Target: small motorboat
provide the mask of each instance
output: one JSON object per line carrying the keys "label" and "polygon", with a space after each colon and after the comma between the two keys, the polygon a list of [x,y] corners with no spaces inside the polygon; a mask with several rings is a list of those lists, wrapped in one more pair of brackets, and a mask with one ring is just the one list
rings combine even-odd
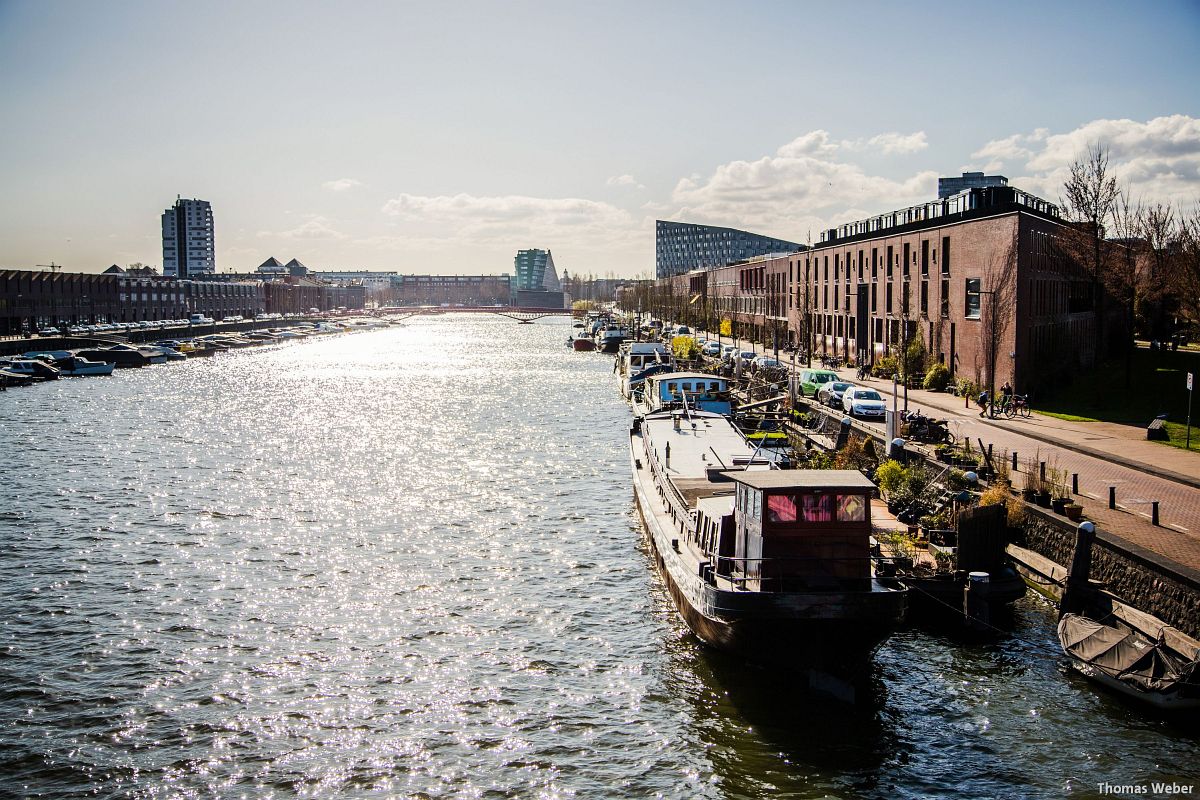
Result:
{"label": "small motorboat", "polygon": [[1169,626],[1162,628],[1156,642],[1128,627],[1104,624],[1084,616],[1067,613],[1058,622],[1059,643],[1071,661],[1071,666],[1085,676],[1111,689],[1163,710],[1192,710],[1200,708],[1200,648]]}
{"label": "small motorboat", "polygon": [[35,380],[54,380],[60,377],[60,370],[40,359],[31,359],[15,357],[0,361],[0,367],[8,372],[29,377]]}
{"label": "small motorboat", "polygon": [[99,361],[93,361],[80,356],[69,356],[68,358],[62,359],[58,362],[58,367],[63,375],[72,377],[83,376],[111,375],[115,368],[115,363]]}
{"label": "small motorboat", "polygon": [[574,339],[572,345],[575,351],[584,352],[594,351],[596,348],[596,344],[592,339],[581,336]]}

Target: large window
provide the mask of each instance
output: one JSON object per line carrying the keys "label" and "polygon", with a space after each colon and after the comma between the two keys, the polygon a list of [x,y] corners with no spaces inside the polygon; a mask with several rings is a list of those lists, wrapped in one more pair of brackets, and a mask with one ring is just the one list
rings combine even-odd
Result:
{"label": "large window", "polygon": [[838,522],[866,522],[866,510],[867,506],[865,497],[861,495],[838,495]]}
{"label": "large window", "polygon": [[965,318],[970,319],[980,319],[981,315],[981,278],[968,278],[965,282],[966,287]]}
{"label": "large window", "polygon": [[767,522],[772,523],[791,523],[797,521],[797,509],[794,495],[768,495],[767,504]]}
{"label": "large window", "polygon": [[829,495],[802,494],[803,508],[803,521],[809,523],[827,523],[833,521],[833,497]]}

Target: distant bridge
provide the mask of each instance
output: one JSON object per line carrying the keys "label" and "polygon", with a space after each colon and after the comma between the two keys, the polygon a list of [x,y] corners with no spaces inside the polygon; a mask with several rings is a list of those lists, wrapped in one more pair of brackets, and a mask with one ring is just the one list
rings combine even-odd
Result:
{"label": "distant bridge", "polygon": [[448,313],[488,313],[512,319],[522,324],[528,324],[538,319],[556,316],[583,316],[584,312],[576,312],[569,308],[525,307],[509,306],[424,306],[418,307],[407,306],[403,307],[382,307],[375,310],[376,315],[406,318],[419,315],[434,315]]}

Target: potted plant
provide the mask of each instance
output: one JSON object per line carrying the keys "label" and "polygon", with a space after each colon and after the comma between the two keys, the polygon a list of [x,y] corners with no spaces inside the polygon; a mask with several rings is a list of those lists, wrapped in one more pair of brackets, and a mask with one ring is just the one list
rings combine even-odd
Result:
{"label": "potted plant", "polygon": [[1026,462],[1025,466],[1024,483],[1022,493],[1023,499],[1027,502],[1035,502],[1042,489],[1042,482],[1037,464],[1030,460]]}
{"label": "potted plant", "polygon": [[1081,505],[1072,502],[1065,505],[1063,513],[1066,515],[1068,519],[1074,522],[1081,521],[1083,508]]}

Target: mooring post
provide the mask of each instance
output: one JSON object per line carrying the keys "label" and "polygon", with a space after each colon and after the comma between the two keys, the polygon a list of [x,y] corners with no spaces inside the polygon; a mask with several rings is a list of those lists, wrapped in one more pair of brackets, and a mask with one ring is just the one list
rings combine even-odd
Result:
{"label": "mooring post", "polygon": [[1072,495],[1079,495],[1079,478],[1078,473],[1072,473]]}
{"label": "mooring post", "polygon": [[1041,461],[1039,465],[1040,475],[1040,480],[1044,483],[1046,479],[1046,466],[1047,466],[1045,461]]}
{"label": "mooring post", "polygon": [[1077,613],[1086,608],[1091,559],[1091,550],[1094,539],[1095,528],[1092,522],[1083,522],[1078,525],[1076,539],[1060,605],[1060,618],[1067,613]]}
{"label": "mooring post", "polygon": [[1017,451],[1013,451],[1011,455],[1011,469],[1015,472],[1018,468],[1018,455]]}
{"label": "mooring post", "polygon": [[1160,501],[1156,500],[1151,502],[1152,508],[1152,525],[1159,526],[1159,505]]}
{"label": "mooring post", "polygon": [[1109,509],[1116,509],[1116,486],[1109,486],[1109,496],[1108,505]]}
{"label": "mooring post", "polygon": [[963,604],[964,613],[968,624],[971,628],[978,630],[985,630],[990,627],[990,606],[988,601],[990,592],[990,575],[986,572],[970,572],[964,589]]}

